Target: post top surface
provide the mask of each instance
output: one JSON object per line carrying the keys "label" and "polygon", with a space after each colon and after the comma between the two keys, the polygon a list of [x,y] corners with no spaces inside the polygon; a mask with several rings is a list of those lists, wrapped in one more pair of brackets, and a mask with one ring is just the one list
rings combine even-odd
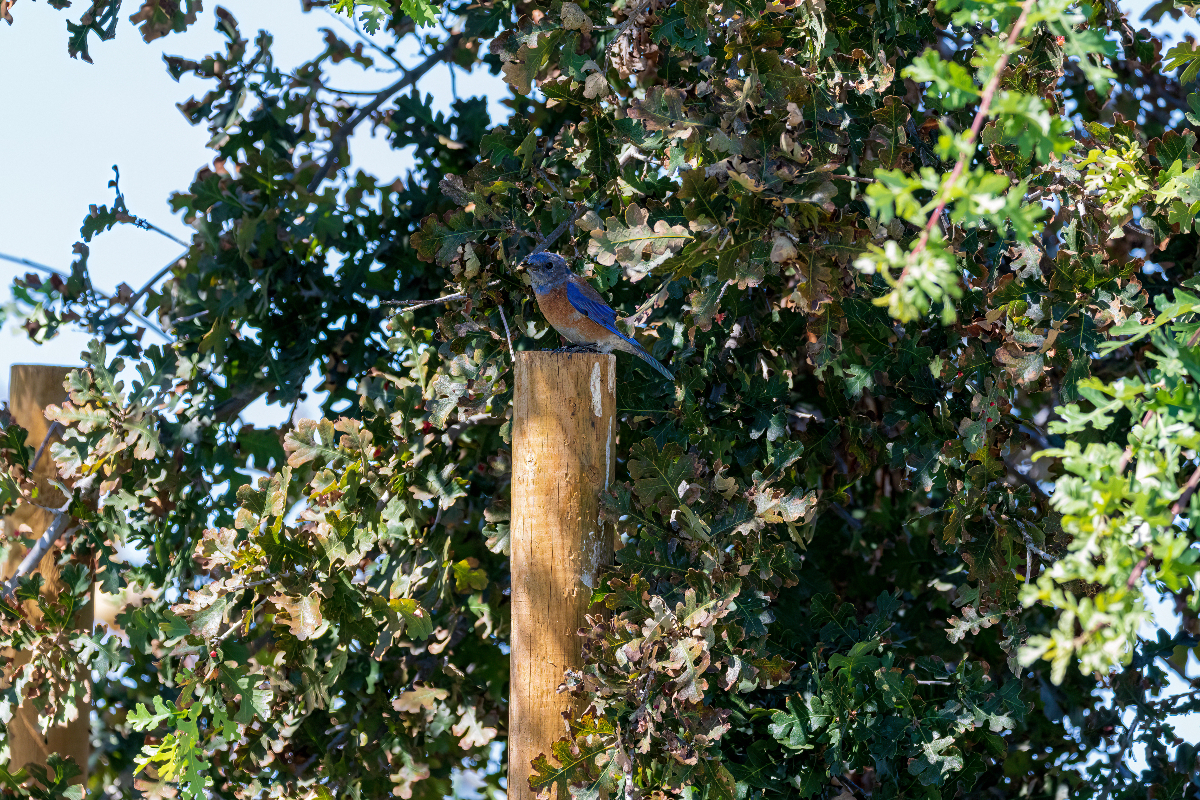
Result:
{"label": "post top surface", "polygon": [[586,352],[578,352],[574,353],[562,352],[557,352],[550,350],[525,350],[514,353],[518,359],[532,359],[536,358],[569,360],[575,358],[583,358],[610,359],[615,360],[615,353]]}
{"label": "post top surface", "polygon": [[16,363],[11,365],[11,370],[40,369],[71,370],[82,368],[83,364],[70,365],[60,364],[43,364],[21,363]]}

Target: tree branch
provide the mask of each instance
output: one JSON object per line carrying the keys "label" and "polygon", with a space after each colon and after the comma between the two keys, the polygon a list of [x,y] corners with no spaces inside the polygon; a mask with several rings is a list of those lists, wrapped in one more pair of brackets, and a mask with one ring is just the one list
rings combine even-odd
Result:
{"label": "tree branch", "polygon": [[138,217],[134,215],[130,215],[135,226],[143,229],[158,233],[162,236],[184,247],[190,247],[189,243],[181,239],[161,228],[155,225],[148,220],[142,217]]}
{"label": "tree branch", "polygon": [[1151,551],[1148,545],[1144,549],[1144,555],[1134,567],[1127,581],[1126,588],[1131,589],[1137,584],[1141,577],[1151,558]]}
{"label": "tree branch", "polygon": [[876,180],[872,178],[868,178],[839,174],[831,174],[827,176],[831,179],[863,184],[871,184],[876,182]]}
{"label": "tree branch", "polygon": [[132,313],[140,299],[146,295],[158,281],[166,275],[186,257],[188,251],[185,252],[162,268],[151,277],[131,298],[125,305],[124,310],[119,314],[105,321],[112,323],[114,327]]}
{"label": "tree branch", "polygon": [[0,598],[7,600],[12,598],[21,578],[26,576],[35,570],[43,557],[52,547],[54,543],[67,529],[72,519],[71,515],[66,511],[70,504],[69,499],[61,508],[53,511],[55,517],[53,522],[29,550],[18,566],[12,577],[7,580],[0,589]]}
{"label": "tree branch", "polygon": [[505,331],[511,360],[515,363],[515,353],[513,347],[511,334],[509,328],[502,306],[498,306],[499,311]]}
{"label": "tree branch", "polygon": [[[990,106],[1008,60],[1008,54],[1004,53],[997,62],[992,75],[982,93],[978,110],[964,142],[971,149],[958,159],[948,179],[939,193],[939,202],[925,227],[917,244],[909,256],[910,265],[914,257],[925,249],[933,229],[938,223],[949,200],[950,194],[969,162],[973,159],[975,150],[974,143],[987,117]],[[1035,0],[1024,0],[1020,14],[1007,37],[1006,44],[1013,44],[1018,40],[1025,26],[1028,15]],[[904,273],[909,269],[906,265]],[[902,273],[900,281],[905,277]]]}
{"label": "tree branch", "polygon": [[1178,515],[1187,510],[1188,504],[1192,495],[1200,482],[1200,468],[1197,468],[1191,475],[1186,483],[1180,496],[1172,505],[1170,508],[1172,515]]}
{"label": "tree branch", "polygon": [[[64,279],[70,279],[72,274],[23,258],[9,255],[4,253],[0,253],[0,260],[12,262],[38,271],[57,276]],[[128,313],[149,329],[163,337],[167,342],[173,342],[174,339],[145,317],[130,310]],[[113,297],[97,290],[89,285],[89,290],[98,297],[113,304],[117,302]]]}
{"label": "tree branch", "polygon": [[578,219],[582,217],[588,209],[583,203],[579,203],[570,217],[558,226],[524,258],[527,258],[532,255],[543,252],[572,227]]}
{"label": "tree branch", "polygon": [[1125,762],[1125,755],[1132,743],[1135,732],[1141,721],[1142,711],[1140,708],[1118,743],[1118,749],[1110,755],[1110,770],[1108,779],[1099,796],[1099,800],[1108,800],[1114,787],[1119,768]]}
{"label": "tree branch", "polygon": [[1027,548],[1051,564],[1055,562],[1056,558],[1039,547],[1035,544],[1031,536],[1022,528],[1022,535]]}
{"label": "tree branch", "polygon": [[307,191],[314,192],[329,174],[338,154],[355,128],[365,119],[372,115],[384,102],[397,93],[412,86],[432,68],[446,59],[456,49],[461,38],[461,34],[454,34],[445,44],[418,66],[406,72],[404,77],[377,93],[375,99],[358,111],[330,137],[330,148],[321,166],[307,187]]}
{"label": "tree branch", "polygon": [[629,10],[629,14],[626,20],[616,26],[616,32],[613,38],[608,44],[605,49],[604,56],[605,72],[607,72],[608,64],[612,50],[620,40],[636,22],[640,17],[648,5],[648,0],[638,0],[636,7]]}
{"label": "tree branch", "polygon": [[61,423],[54,421],[50,426],[33,459],[29,467],[29,475],[32,475],[50,441],[51,437],[64,429]]}
{"label": "tree branch", "polygon": [[[68,280],[72,275],[54,268],[34,262],[28,259],[9,255],[4,253],[0,253],[0,259],[25,266],[46,273],[55,275]],[[107,296],[101,295],[98,291],[97,294],[108,299]]]}
{"label": "tree branch", "polygon": [[409,311],[414,310],[432,305],[461,300],[469,299],[469,295],[462,293],[457,293],[430,300],[413,300],[383,301],[381,305],[399,306],[405,311]]}
{"label": "tree branch", "polygon": [[863,528],[863,523],[852,516],[838,502],[831,502],[830,507],[835,513],[855,530],[859,530]]}

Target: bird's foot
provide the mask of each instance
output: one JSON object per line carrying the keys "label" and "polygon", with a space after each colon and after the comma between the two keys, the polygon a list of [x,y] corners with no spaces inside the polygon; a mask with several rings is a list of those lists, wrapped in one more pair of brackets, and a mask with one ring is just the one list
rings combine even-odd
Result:
{"label": "bird's foot", "polygon": [[597,353],[600,351],[593,345],[588,345],[573,345],[560,348],[550,351],[554,353]]}

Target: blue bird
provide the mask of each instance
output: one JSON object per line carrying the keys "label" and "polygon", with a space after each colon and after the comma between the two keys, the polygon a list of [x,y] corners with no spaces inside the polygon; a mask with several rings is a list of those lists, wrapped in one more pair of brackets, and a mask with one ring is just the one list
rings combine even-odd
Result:
{"label": "blue bird", "polygon": [[606,353],[618,350],[636,355],[668,379],[674,380],[672,373],[630,337],[620,332],[616,326],[616,313],[593,287],[573,273],[563,257],[550,253],[537,253],[526,258],[539,308],[549,323],[569,342]]}

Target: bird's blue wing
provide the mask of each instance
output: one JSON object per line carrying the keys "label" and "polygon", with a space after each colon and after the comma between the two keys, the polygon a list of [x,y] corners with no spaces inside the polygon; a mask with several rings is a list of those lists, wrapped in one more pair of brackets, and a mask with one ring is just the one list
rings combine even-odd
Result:
{"label": "bird's blue wing", "polygon": [[637,355],[668,379],[674,380],[672,373],[646,351],[637,341],[616,329],[616,314],[590,286],[578,286],[573,279],[566,283],[566,294],[568,301],[574,309],[631,345],[631,352]]}
{"label": "bird's blue wing", "polygon": [[575,310],[600,325],[614,334],[628,341],[628,337],[621,333],[616,326],[616,314],[614,310],[601,300],[591,298],[573,282],[569,281],[566,286],[567,299]]}

